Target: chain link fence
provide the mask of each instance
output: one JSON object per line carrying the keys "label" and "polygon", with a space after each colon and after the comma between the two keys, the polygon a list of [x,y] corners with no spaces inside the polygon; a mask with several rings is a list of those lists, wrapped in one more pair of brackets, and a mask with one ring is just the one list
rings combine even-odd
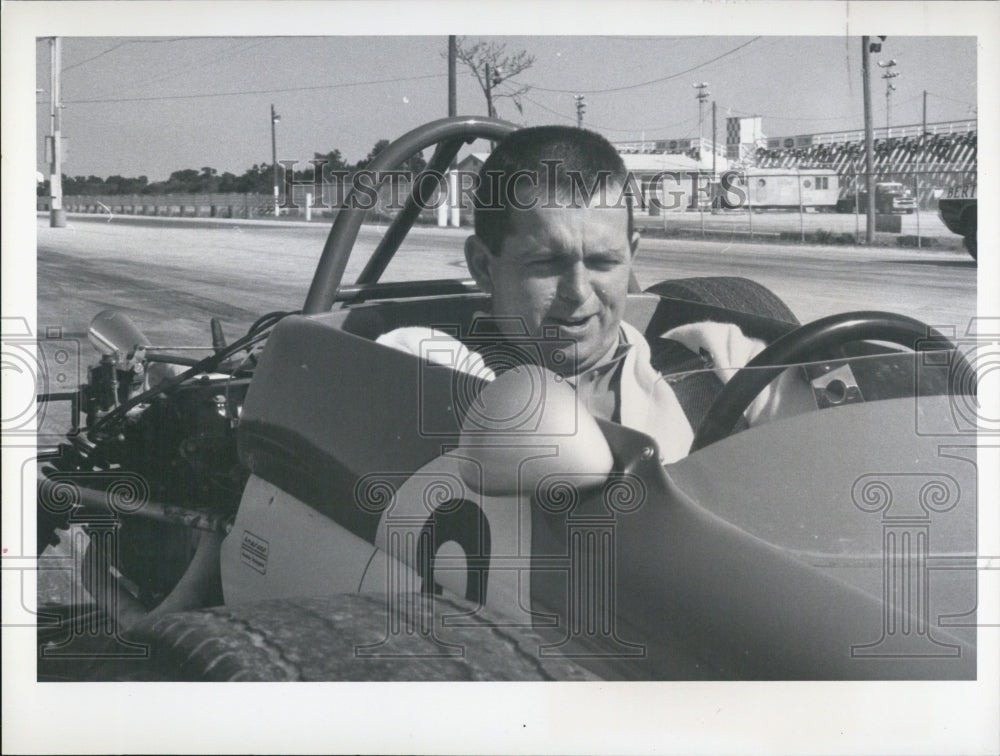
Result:
{"label": "chain link fence", "polygon": [[[867,173],[851,170],[843,173],[821,168],[796,168],[792,169],[748,169],[703,182],[708,186],[696,189],[693,180],[686,185],[673,182],[649,188],[652,196],[671,199],[657,203],[649,198],[637,205],[639,226],[665,234],[708,235],[730,234],[755,239],[777,238],[781,240],[837,244],[862,244],[866,239]],[[949,231],[938,216],[938,200],[952,188],[976,184],[976,170],[914,170],[912,166],[902,171],[881,170],[871,174],[875,193],[875,227],[878,243],[918,247],[961,247],[961,238]]]}
{"label": "chain link fence", "polygon": [[[657,234],[731,235],[753,239],[776,239],[816,243],[861,244],[865,238],[868,174],[852,169],[818,168],[755,168],[718,174],[714,179],[708,172],[636,177],[642,194],[634,200],[637,226]],[[976,169],[946,170],[909,165],[899,170],[882,169],[873,173],[876,201],[876,230],[879,242],[905,246],[960,246],[961,239],[946,228],[938,216],[938,199],[950,189],[976,183]],[[275,218],[275,197],[265,194],[169,194],[157,195],[65,196],[64,206],[68,212],[185,217],[257,219]],[[332,219],[351,187],[349,180],[338,183],[295,183],[290,198],[279,194],[278,215],[283,218],[318,221]],[[407,177],[365,189],[369,221],[386,222],[399,212],[413,185]],[[416,222],[430,225],[439,223],[439,207],[447,201],[447,193],[436,187]],[[472,208],[468,196],[463,197],[458,215],[460,225],[472,226]],[[38,210],[48,210],[47,197],[38,201]]]}

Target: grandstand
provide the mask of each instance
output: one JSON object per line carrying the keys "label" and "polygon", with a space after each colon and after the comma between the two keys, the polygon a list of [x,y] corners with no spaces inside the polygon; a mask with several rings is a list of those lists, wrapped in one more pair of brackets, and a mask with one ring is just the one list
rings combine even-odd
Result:
{"label": "grandstand", "polygon": [[[975,122],[928,124],[926,133],[920,125],[894,129],[896,136],[884,135],[874,141],[874,164],[876,181],[898,181],[915,188],[920,206],[925,208],[933,205],[943,189],[976,181],[977,157],[977,128]],[[863,132],[842,132],[768,140],[768,146],[757,149],[754,160],[758,168],[829,168],[838,172],[843,194],[850,194],[865,173],[865,150]]]}
{"label": "grandstand", "polygon": [[[912,125],[877,129],[874,144],[875,181],[897,181],[913,188],[922,208],[933,208],[942,192],[952,187],[976,181],[977,159],[977,121],[960,121]],[[727,118],[727,144],[715,144],[718,156],[725,153],[728,160],[720,161],[717,169],[832,169],[838,173],[841,196],[850,196],[864,179],[865,167],[864,132],[859,130],[766,138],[761,133],[759,116],[752,119]],[[648,142],[617,143],[616,147],[624,154],[661,153],[683,155],[700,164],[703,170],[711,158],[712,142],[708,140],[685,139]]]}

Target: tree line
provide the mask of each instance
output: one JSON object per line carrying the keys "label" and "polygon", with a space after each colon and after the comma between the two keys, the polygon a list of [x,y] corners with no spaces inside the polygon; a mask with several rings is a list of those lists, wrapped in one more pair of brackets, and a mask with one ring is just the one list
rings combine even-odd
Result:
{"label": "tree line", "polygon": [[[150,182],[146,176],[129,178],[118,175],[101,178],[97,176],[69,176],[63,173],[62,182],[63,193],[68,196],[140,194],[207,193],[237,193],[272,194],[274,183],[274,166],[267,163],[254,165],[239,176],[227,171],[220,174],[212,167],[192,168],[174,171],[166,181]],[[471,41],[458,36],[454,41],[456,59],[468,67],[479,85],[485,98],[488,116],[497,116],[497,102],[506,98],[513,104],[519,113],[523,112],[521,98],[531,87],[519,84],[513,79],[534,64],[535,57],[522,50],[509,54],[504,44]],[[380,138],[366,156],[353,165],[344,160],[338,148],[326,153],[314,153],[314,160],[326,160],[324,171],[355,171],[365,168],[390,142]],[[409,159],[403,168],[413,176],[426,167],[422,152]],[[310,182],[314,180],[312,166],[305,166],[303,170],[294,170],[295,182]],[[49,180],[38,183],[38,196],[50,196]]]}
{"label": "tree line", "polygon": [[[112,194],[271,194],[274,186],[274,166],[267,163],[256,163],[238,176],[227,171],[221,174],[209,166],[174,171],[166,181],[151,181],[145,176],[130,178],[123,176],[62,176],[63,194],[70,196]],[[508,54],[506,45],[489,42],[473,42],[457,36],[454,40],[456,59],[469,67],[486,99],[486,113],[491,116],[497,116],[496,102],[505,98],[511,101],[519,113],[523,112],[521,98],[532,87],[518,84],[513,78],[534,65],[535,57],[522,50]],[[365,157],[353,165],[345,161],[339,150],[313,154],[313,160],[326,160],[324,171],[356,171],[366,167],[390,142],[386,139],[379,139]],[[427,164],[421,152],[409,159],[402,167],[412,176],[420,172]],[[313,182],[313,166],[305,166],[303,170],[294,170],[294,180],[298,182]],[[50,194],[49,179],[38,184],[38,195],[45,198]],[[280,172],[277,180],[283,180]]]}
{"label": "tree line", "polygon": [[[71,176],[62,174],[62,193],[68,196],[121,195],[236,193],[271,194],[274,186],[274,166],[267,163],[255,164],[240,175],[229,172],[218,173],[216,169],[206,166],[199,170],[191,168],[175,171],[164,181],[150,182],[147,176],[129,177],[114,175],[104,178],[96,176]],[[313,160],[327,162],[323,168],[325,177],[333,171],[356,171],[364,168],[389,144],[389,140],[379,139],[364,158],[353,164],[346,162],[338,149],[323,153],[314,153]],[[412,175],[425,168],[426,163],[421,152],[409,159],[402,168]],[[313,182],[313,166],[305,162],[303,169],[294,171],[294,180],[298,182]],[[38,184],[37,196],[46,196],[50,194],[49,179]],[[282,169],[278,170],[279,184],[283,179]]]}

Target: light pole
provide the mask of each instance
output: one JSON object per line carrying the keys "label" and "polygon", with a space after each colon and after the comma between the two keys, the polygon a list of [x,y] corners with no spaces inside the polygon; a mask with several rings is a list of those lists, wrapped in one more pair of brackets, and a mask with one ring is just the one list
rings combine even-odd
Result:
{"label": "light pole", "polygon": [[870,73],[870,53],[881,51],[881,41],[872,43],[869,36],[862,36],[862,63],[863,95],[865,138],[865,180],[867,200],[866,217],[866,244],[871,245],[874,240],[874,213],[875,209],[873,172],[874,168],[873,132],[872,117]]}
{"label": "light pole", "polygon": [[876,62],[880,68],[889,69],[880,77],[886,81],[886,128],[887,130],[886,137],[889,138],[891,125],[891,94],[896,88],[891,80],[899,76],[899,72],[892,70],[897,64],[896,59],[891,59],[886,62],[880,60]]}
{"label": "light pole", "polygon": [[66,217],[62,202],[62,189],[61,176],[62,172],[61,115],[61,40],[57,37],[51,37],[50,42],[51,84],[51,138],[50,189],[50,227],[61,228],[66,226]]}
{"label": "light pole", "polygon": [[457,52],[457,43],[455,35],[448,35],[448,117],[455,117],[457,114],[456,66]]}
{"label": "light pole", "polygon": [[[491,119],[496,117],[496,112],[493,102],[493,89],[503,82],[504,78],[504,71],[502,67],[491,67],[490,62],[485,62],[485,83],[486,87],[485,92],[487,101],[488,115]],[[496,146],[496,142],[490,139],[490,151],[492,152]]]}
{"label": "light pole", "polygon": [[280,215],[279,201],[279,192],[276,153],[276,123],[280,121],[280,115],[276,114],[274,105],[270,104],[272,153],[273,194],[274,206],[274,213],[276,218]]}
{"label": "light pole", "polygon": [[576,104],[577,128],[583,128],[583,117],[586,107],[585,97],[579,94],[574,96]]}
{"label": "light pole", "polygon": [[706,103],[710,98],[710,94],[708,90],[709,84],[705,82],[691,84],[697,91],[696,97],[699,107],[699,160],[701,159],[703,136],[704,108]]}

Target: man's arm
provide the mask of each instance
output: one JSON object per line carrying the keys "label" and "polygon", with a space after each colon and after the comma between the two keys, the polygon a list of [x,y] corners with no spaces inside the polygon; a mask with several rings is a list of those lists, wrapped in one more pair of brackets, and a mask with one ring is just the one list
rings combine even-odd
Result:
{"label": "man's arm", "polygon": [[[746,336],[736,324],[705,321],[676,327],[662,334],[662,338],[668,338],[679,342],[695,353],[707,354],[715,374],[724,385],[742,368],[767,346],[762,340]],[[769,422],[779,418],[792,416],[816,409],[812,391],[798,368],[790,368],[784,372],[761,392],[744,413],[750,425]]]}
{"label": "man's arm", "polygon": [[479,354],[469,349],[460,341],[449,334],[429,327],[416,326],[398,328],[381,335],[376,339],[376,343],[395,349],[413,354],[432,362],[450,367],[458,371],[468,373],[488,381],[494,380],[495,374],[484,362]]}

